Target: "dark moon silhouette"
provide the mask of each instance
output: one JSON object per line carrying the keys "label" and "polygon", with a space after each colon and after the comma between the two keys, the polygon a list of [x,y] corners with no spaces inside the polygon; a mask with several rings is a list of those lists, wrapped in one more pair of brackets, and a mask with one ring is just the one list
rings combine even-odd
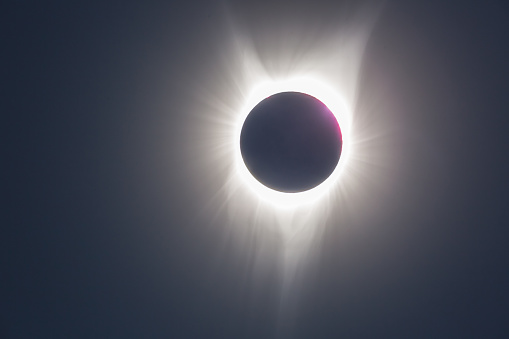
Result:
{"label": "dark moon silhouette", "polygon": [[243,159],[248,169],[255,178],[267,187],[283,192],[302,192],[317,186],[330,176],[338,163],[341,154],[342,144],[342,137],[339,125],[334,115],[321,101],[307,94],[295,92],[283,92],[271,96],[263,100],[252,109],[245,121],[241,131],[240,144]]}

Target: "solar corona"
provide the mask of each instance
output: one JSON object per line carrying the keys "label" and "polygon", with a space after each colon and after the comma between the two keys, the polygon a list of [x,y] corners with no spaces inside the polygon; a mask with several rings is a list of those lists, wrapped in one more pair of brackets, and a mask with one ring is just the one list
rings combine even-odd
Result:
{"label": "solar corona", "polygon": [[262,200],[275,207],[292,207],[311,203],[324,196],[333,189],[349,153],[348,139],[351,114],[349,109],[339,92],[314,78],[304,77],[275,81],[267,81],[256,86],[246,101],[246,105],[239,116],[235,135],[237,175],[248,189]]}

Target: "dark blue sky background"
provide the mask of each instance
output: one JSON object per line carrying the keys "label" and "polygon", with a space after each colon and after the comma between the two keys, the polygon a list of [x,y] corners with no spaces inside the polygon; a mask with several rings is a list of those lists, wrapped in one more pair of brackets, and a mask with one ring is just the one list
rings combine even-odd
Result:
{"label": "dark blue sky background", "polygon": [[[86,1],[9,1],[1,12],[2,40],[3,190],[1,297],[2,338],[272,338],[275,326],[276,278],[269,274],[256,282],[254,299],[243,276],[251,254],[227,244],[223,233],[194,217],[203,209],[191,172],[186,131],[193,122],[188,113],[196,94],[194,85],[214,77],[214,67],[225,46],[223,6],[213,1]],[[386,1],[364,55],[358,106],[383,90],[398,109],[398,123],[412,136],[404,146],[399,185],[383,203],[392,207],[370,226],[353,224],[346,230],[330,220],[320,252],[302,289],[295,337],[302,338],[497,338],[508,337],[509,287],[508,148],[509,8],[505,1]],[[333,1],[233,2],[227,6],[255,36],[287,22],[320,22],[324,30],[348,15],[341,2]]]}

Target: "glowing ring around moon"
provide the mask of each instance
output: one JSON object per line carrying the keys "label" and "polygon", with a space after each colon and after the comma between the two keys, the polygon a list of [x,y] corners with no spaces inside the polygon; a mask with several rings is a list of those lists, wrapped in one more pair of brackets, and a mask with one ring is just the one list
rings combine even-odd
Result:
{"label": "glowing ring around moon", "polygon": [[[347,105],[339,93],[323,83],[309,78],[301,78],[282,81],[272,81],[259,84],[248,97],[235,126],[236,130],[234,134],[235,156],[235,173],[247,187],[261,200],[278,207],[291,207],[311,203],[331,192],[335,187],[350,153],[350,138],[351,112]],[[336,118],[341,130],[343,142],[341,155],[337,165],[331,175],[321,183],[313,188],[306,191],[291,193],[277,191],[262,184],[251,174],[243,161],[240,144],[240,137],[243,124],[252,109],[260,102],[270,96],[282,92],[298,92],[312,96],[326,105]]]}

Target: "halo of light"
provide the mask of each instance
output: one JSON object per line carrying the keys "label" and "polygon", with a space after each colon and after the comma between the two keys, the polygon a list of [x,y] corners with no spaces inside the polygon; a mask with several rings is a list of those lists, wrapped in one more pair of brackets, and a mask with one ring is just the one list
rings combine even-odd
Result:
{"label": "halo of light", "polygon": [[[293,207],[314,202],[334,188],[337,181],[340,177],[350,152],[349,142],[351,119],[351,111],[342,96],[323,82],[309,77],[302,77],[276,81],[265,81],[255,86],[248,97],[235,125],[236,130],[234,134],[235,156],[235,170],[236,174],[252,193],[262,200],[278,208]],[[250,173],[243,160],[240,145],[240,137],[243,124],[252,109],[265,98],[281,92],[299,92],[312,96],[325,104],[334,115],[340,127],[343,140],[341,156],[334,170],[328,178],[315,187],[305,191],[293,193],[276,191],[262,184]]]}

